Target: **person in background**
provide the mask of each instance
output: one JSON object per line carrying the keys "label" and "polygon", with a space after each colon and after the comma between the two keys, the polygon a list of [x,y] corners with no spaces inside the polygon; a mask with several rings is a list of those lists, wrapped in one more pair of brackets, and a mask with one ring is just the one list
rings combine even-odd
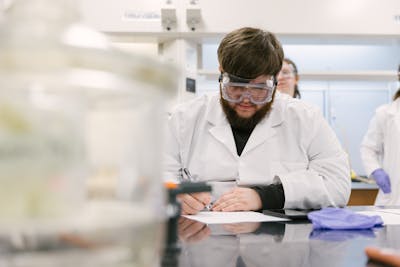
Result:
{"label": "person in background", "polygon": [[[393,102],[381,106],[377,108],[374,116],[371,120],[367,131],[362,142],[360,151],[362,160],[367,174],[371,176],[376,182],[380,189],[374,205],[400,205],[400,165],[399,161],[400,155],[400,87],[393,97]],[[400,67],[399,65],[398,76],[400,82]]]}
{"label": "person in background", "polygon": [[288,94],[292,97],[297,98],[301,98],[301,96],[300,92],[298,88],[298,83],[299,79],[298,70],[294,62],[288,58],[284,58],[281,70],[278,75],[277,78],[278,82],[277,89],[282,93]]}
{"label": "person in background", "polygon": [[[180,194],[179,198],[182,204],[182,214],[196,214],[214,201],[211,211],[244,211],[266,209],[292,208],[307,209],[346,205],[350,194],[350,183],[348,158],[339,143],[334,133],[318,109],[304,102],[276,93],[276,78],[281,69],[283,57],[283,49],[274,34],[260,29],[245,27],[231,32],[224,37],[218,48],[219,73],[219,93],[212,95],[205,95],[179,105],[171,114],[168,119],[163,178],[167,181],[178,182],[179,178],[195,181],[205,181],[213,187],[213,191],[223,188],[213,201],[209,193]],[[185,175],[181,175],[181,170],[185,170]]]}

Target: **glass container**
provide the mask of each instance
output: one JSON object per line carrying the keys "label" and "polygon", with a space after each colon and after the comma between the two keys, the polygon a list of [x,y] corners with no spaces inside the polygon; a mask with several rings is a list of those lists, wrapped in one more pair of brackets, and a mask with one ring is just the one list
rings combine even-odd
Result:
{"label": "glass container", "polygon": [[[162,135],[166,100],[174,93],[176,73],[174,69],[155,60],[137,55],[126,54],[111,47],[105,36],[81,24],[74,0],[15,0],[6,11],[0,25],[0,240],[9,240],[6,251],[12,251],[5,258],[17,266],[82,266],[94,265],[101,266],[153,266],[157,264],[157,256],[162,240],[165,200],[161,177]],[[26,250],[31,251],[27,257]]]}

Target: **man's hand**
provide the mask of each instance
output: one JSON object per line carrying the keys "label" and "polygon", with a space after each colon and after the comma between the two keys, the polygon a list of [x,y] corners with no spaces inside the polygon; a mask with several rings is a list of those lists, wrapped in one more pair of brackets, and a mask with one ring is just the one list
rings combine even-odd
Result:
{"label": "man's hand", "polygon": [[201,192],[203,193],[182,194],[181,194],[176,197],[181,201],[182,206],[182,210],[181,214],[186,215],[192,214],[196,214],[203,209],[206,205],[210,204],[211,200],[211,194],[207,192]]}
{"label": "man's hand", "polygon": [[260,198],[258,194],[255,190],[249,188],[241,187],[236,187],[221,196],[214,204],[212,210],[215,211],[243,211],[258,210],[262,208],[262,203]]}

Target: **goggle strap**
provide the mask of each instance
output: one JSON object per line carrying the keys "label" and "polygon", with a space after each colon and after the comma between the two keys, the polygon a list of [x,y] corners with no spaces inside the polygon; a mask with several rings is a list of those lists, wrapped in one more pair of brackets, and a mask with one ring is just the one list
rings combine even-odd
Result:
{"label": "goggle strap", "polygon": [[[234,83],[248,83],[255,79],[248,79],[239,77],[232,74],[231,74],[224,72],[225,73],[221,73],[218,79],[218,80],[219,83],[223,82],[223,77],[226,76],[229,78],[229,82]],[[273,81],[273,85],[276,86],[277,84],[277,79],[274,75],[271,80]],[[232,77],[234,81],[230,81],[232,80]],[[267,84],[266,82],[265,84]]]}
{"label": "goggle strap", "polygon": [[269,90],[270,89],[265,87],[267,86],[263,84],[257,84],[241,83],[230,82],[222,85],[226,85],[229,86],[246,87],[246,88],[251,87],[261,89]]}

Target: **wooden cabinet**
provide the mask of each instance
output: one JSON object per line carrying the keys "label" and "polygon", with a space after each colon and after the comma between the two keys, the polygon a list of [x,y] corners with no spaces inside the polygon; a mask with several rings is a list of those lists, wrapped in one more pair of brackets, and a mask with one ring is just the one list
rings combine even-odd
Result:
{"label": "wooden cabinet", "polygon": [[352,184],[352,188],[350,198],[348,204],[348,206],[353,206],[374,205],[375,200],[378,192],[378,189],[377,185],[372,185],[370,184],[353,182]]}

